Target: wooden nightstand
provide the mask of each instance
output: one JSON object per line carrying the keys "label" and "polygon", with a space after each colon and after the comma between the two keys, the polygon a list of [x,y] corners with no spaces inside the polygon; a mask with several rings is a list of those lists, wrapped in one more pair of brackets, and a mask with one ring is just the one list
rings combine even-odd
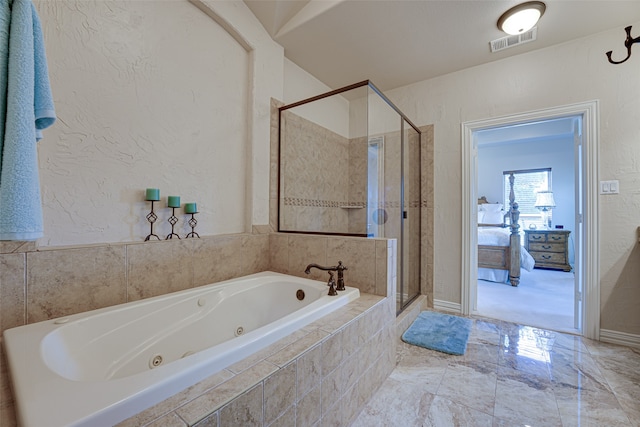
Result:
{"label": "wooden nightstand", "polygon": [[568,263],[568,242],[571,231],[565,230],[525,230],[525,247],[535,260],[535,268],[541,268],[558,269],[566,271],[571,271],[571,267]]}

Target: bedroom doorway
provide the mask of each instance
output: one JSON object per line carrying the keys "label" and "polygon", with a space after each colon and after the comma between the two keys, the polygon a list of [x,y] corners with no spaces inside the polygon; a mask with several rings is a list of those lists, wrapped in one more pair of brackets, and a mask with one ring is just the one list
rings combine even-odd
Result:
{"label": "bedroom doorway", "polygon": [[[520,143],[526,144],[528,140],[544,137],[531,132],[538,126],[552,129],[553,125],[572,126],[570,131],[573,142],[573,157],[575,173],[572,178],[573,192],[570,196],[574,208],[572,214],[573,272],[575,287],[572,293],[575,301],[573,315],[575,331],[595,340],[599,337],[599,291],[597,211],[597,100],[588,103],[572,105],[499,118],[463,123],[463,253],[462,304],[461,311],[465,314],[478,314],[477,235],[477,199],[485,194],[478,194],[478,146],[483,143],[483,134],[502,134],[502,143],[506,144],[513,136],[507,136],[511,132],[519,132]],[[535,273],[555,273],[536,268]],[[553,131],[547,130],[546,138],[552,138]],[[543,317],[536,326],[545,327]],[[542,282],[553,280],[548,277]],[[570,202],[564,197],[565,204]]]}

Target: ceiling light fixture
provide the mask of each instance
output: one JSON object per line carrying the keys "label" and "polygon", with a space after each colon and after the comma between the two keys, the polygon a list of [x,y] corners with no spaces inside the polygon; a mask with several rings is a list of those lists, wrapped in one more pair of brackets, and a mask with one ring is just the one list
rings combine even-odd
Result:
{"label": "ceiling light fixture", "polygon": [[527,1],[529,2],[522,3],[511,8],[501,15],[497,23],[498,28],[510,35],[517,35],[526,32],[535,26],[539,19],[544,13],[546,9],[545,3],[538,1]]}

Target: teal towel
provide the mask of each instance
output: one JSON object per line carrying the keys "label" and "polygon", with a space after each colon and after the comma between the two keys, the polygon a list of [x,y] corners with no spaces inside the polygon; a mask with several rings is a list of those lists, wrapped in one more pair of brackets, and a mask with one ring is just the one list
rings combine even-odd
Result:
{"label": "teal towel", "polygon": [[[41,138],[41,130],[51,125],[55,120],[55,112],[49,82],[42,31],[36,9],[31,0],[13,0],[10,13],[10,20],[8,50],[5,46],[6,38],[2,39],[0,66],[6,61],[7,65],[0,80],[0,84],[6,83],[6,109],[0,119],[4,124],[2,147],[0,161],[0,240],[34,240],[43,236],[43,226],[36,142]],[[4,25],[3,17],[6,17],[6,9],[2,9],[0,17],[0,25]]]}
{"label": "teal towel", "polygon": [[0,171],[1,169],[1,165],[3,141],[3,137],[4,133],[7,102],[8,70],[9,48],[9,35],[11,16],[11,10],[9,5],[9,1],[2,0],[0,3]]}

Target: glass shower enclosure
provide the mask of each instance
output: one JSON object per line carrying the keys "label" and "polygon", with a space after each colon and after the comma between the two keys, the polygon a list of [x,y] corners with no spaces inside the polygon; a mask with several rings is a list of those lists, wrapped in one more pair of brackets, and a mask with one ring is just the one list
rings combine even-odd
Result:
{"label": "glass shower enclosure", "polygon": [[375,238],[397,238],[397,313],[420,294],[421,220],[421,162],[420,130],[369,80],[284,106],[279,109],[279,187],[278,232],[342,235]]}

